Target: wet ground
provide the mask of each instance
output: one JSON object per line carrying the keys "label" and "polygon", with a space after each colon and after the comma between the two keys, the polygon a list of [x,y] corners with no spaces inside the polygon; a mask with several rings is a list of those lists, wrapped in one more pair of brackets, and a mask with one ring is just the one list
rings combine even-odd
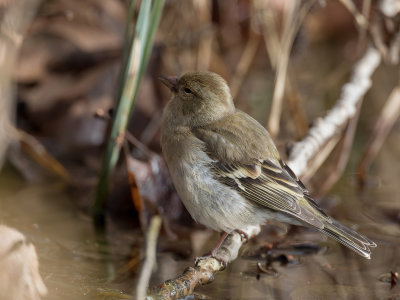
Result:
{"label": "wet ground", "polygon": [[[301,229],[290,233],[284,243],[290,248],[294,244],[311,245],[318,247],[318,252],[306,256],[304,251],[286,250],[274,250],[273,255],[284,254],[295,258],[286,265],[274,261],[271,266],[277,273],[271,274],[264,274],[258,271],[257,262],[266,263],[264,258],[246,255],[255,245],[250,243],[245,250],[245,258],[238,259],[224,272],[219,273],[212,284],[197,289],[197,298],[224,299],[264,299],[268,298],[281,299],[395,299],[400,296],[400,285],[391,289],[389,272],[400,270],[400,227],[397,215],[400,210],[399,197],[399,185],[393,180],[387,181],[380,177],[373,178],[375,187],[370,188],[362,197],[357,197],[351,175],[347,175],[340,183],[336,196],[347,201],[351,197],[353,201],[339,203],[336,208],[341,210],[340,214],[347,224],[357,224],[357,229],[371,238],[379,245],[373,252],[371,261],[360,257],[316,232]],[[40,262],[40,271],[49,291],[48,299],[122,299],[134,292],[135,276],[129,276],[123,271],[138,233],[127,229],[108,229],[107,243],[96,235],[89,217],[79,213],[72,200],[66,196],[63,187],[56,185],[29,185],[8,171],[1,177],[0,192],[1,203],[0,218],[1,222],[17,229],[24,233],[36,246]],[[195,256],[202,253],[209,243],[203,243],[186,261],[170,252],[159,253],[159,271],[151,278],[154,284],[175,276],[183,271],[185,267],[191,265]],[[198,232],[192,237],[198,245],[199,240],[217,239],[210,233]]]}
{"label": "wet ground", "polygon": [[[196,289],[196,299],[386,299],[400,299],[400,284],[391,287],[390,271],[400,272],[400,201],[399,128],[395,127],[386,142],[371,170],[366,190],[359,193],[354,172],[348,170],[327,197],[322,200],[321,205],[328,208],[330,214],[368,236],[379,245],[373,250],[372,259],[368,260],[355,254],[317,232],[306,229],[291,229],[288,235],[278,244],[273,252],[259,251],[260,246],[269,242],[269,234],[264,234],[245,246],[243,257],[231,264],[226,271],[219,273],[212,284]],[[49,291],[48,299],[60,300],[75,299],[124,299],[135,293],[135,273],[127,272],[127,263],[141,244],[141,233],[133,228],[117,226],[110,221],[105,236],[98,236],[93,228],[91,219],[75,206],[73,198],[66,193],[65,187],[59,184],[29,184],[8,168],[0,175],[0,222],[21,231],[36,246],[40,263],[40,272]],[[165,235],[161,236],[158,258],[158,270],[153,275],[151,282],[155,284],[176,276],[193,263],[194,257],[206,253],[218,236],[208,231],[197,230],[190,235],[193,251],[187,258],[183,255],[190,246],[189,239],[183,242],[168,241]],[[260,272],[257,263],[265,264],[268,252],[275,257],[284,256],[290,259],[288,263],[273,262],[270,267],[275,271],[267,274]],[[294,244],[306,246],[301,250],[292,248]],[[352,161],[349,169],[355,168]],[[305,255],[310,248],[312,253]]]}

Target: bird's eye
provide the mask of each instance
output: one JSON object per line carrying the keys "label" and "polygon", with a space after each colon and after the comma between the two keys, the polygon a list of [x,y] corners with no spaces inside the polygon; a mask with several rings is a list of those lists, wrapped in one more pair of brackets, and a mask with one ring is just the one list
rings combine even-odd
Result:
{"label": "bird's eye", "polygon": [[184,88],[184,92],[188,94],[189,94],[193,92],[188,88]]}

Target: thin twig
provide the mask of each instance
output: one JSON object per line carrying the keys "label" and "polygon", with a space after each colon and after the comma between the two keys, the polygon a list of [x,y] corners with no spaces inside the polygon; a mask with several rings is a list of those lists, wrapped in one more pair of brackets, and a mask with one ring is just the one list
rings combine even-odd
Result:
{"label": "thin twig", "polygon": [[[146,145],[136,138],[133,134],[128,131],[126,131],[124,136],[126,140],[136,147],[137,148],[142,151],[142,153],[149,157],[150,157],[154,154]],[[95,115],[96,118],[106,121],[111,121],[112,119],[109,113],[107,113],[102,109],[100,108],[96,110]]]}
{"label": "thin twig", "polygon": [[366,29],[368,26],[368,22],[366,18],[365,18],[363,14],[361,14],[355,5],[353,1],[349,0],[339,0],[352,14],[355,19],[355,20],[359,27],[364,28]]}
{"label": "thin twig", "polygon": [[[358,47],[358,49],[359,51],[361,47],[366,39],[367,35],[367,26],[363,26],[359,28]],[[363,0],[362,7],[362,12],[361,10],[362,15],[365,20],[368,20],[369,15],[370,11],[371,4],[371,0]]]}
{"label": "thin twig", "polygon": [[232,97],[235,99],[239,91],[245,77],[249,70],[249,68],[254,59],[257,50],[259,45],[260,40],[259,36],[251,32],[250,31],[248,40],[239,61],[237,65],[235,73],[232,79],[230,84]]}
{"label": "thin twig", "polygon": [[374,43],[376,48],[381,52],[382,57],[386,63],[394,65],[398,64],[399,60],[400,38],[400,32],[398,29],[398,22],[395,17],[400,11],[400,6],[398,1],[385,0],[381,0],[379,3],[380,14],[375,14],[372,22],[370,32]]}
{"label": "thin twig", "polygon": [[315,155],[308,165],[307,168],[301,176],[301,179],[306,185],[312,177],[321,166],[326,160],[339,141],[341,136],[337,135],[336,135],[327,142],[326,144],[322,145],[318,152]]}
{"label": "thin twig", "polygon": [[275,81],[275,85],[267,127],[272,137],[274,137],[278,134],[282,108],[283,97],[285,88],[287,71],[289,63],[290,53],[296,35],[305,17],[313,5],[314,1],[305,2],[297,1],[288,1],[288,7],[285,11],[284,24],[284,29],[282,37],[281,46],[277,63],[277,67]]}
{"label": "thin twig", "polygon": [[335,106],[331,109],[325,117],[317,120],[305,138],[294,145],[291,152],[288,160],[288,164],[295,173],[300,177],[305,172],[310,161],[322,147],[325,144],[334,137],[341,133],[342,130],[349,120],[354,117],[357,111],[357,106],[371,86],[371,77],[373,73],[379,65],[381,61],[381,57],[379,53],[374,47],[370,46],[364,55],[355,66],[352,76],[349,82],[342,87],[341,95]]}
{"label": "thin twig", "polygon": [[146,252],[145,250],[146,255],[145,260],[142,266],[137,285],[136,294],[136,299],[141,300],[146,298],[146,291],[148,287],[152,272],[156,263],[156,253],[157,241],[161,226],[162,221],[160,216],[157,215],[152,217],[147,233],[146,246]]}
{"label": "thin twig", "polygon": [[140,141],[132,134],[128,131],[126,131],[125,136],[126,139],[137,148],[142,151],[142,153],[146,155],[147,157],[151,157],[154,153],[144,144]]}
{"label": "thin twig", "polygon": [[[197,57],[197,70],[208,70],[212,54],[212,47],[214,36],[214,30],[207,30],[203,36],[199,39],[199,43]],[[199,21],[205,29],[210,24],[212,24],[211,15],[211,1],[195,0],[193,3],[197,9],[199,18]]]}
{"label": "thin twig", "polygon": [[275,85],[267,127],[272,137],[276,136],[279,130],[279,125],[281,114],[283,97],[286,78],[287,67],[289,62],[290,52],[296,34],[299,26],[297,19],[299,10],[301,5],[301,1],[289,1],[286,10],[285,8],[284,22],[284,26],[280,51],[277,65]]}
{"label": "thin twig", "polygon": [[332,162],[333,170],[329,170],[328,174],[314,192],[314,196],[323,195],[334,185],[343,173],[347,164],[350,154],[352,147],[360,113],[361,104],[360,102],[359,108],[356,115],[350,120],[343,137],[339,143],[338,156],[337,160],[334,162]]}
{"label": "thin twig", "polygon": [[285,88],[285,92],[287,96],[289,110],[291,114],[293,123],[295,124],[295,128],[297,132],[298,137],[300,138],[304,137],[307,132],[309,127],[307,117],[304,108],[303,102],[300,94],[298,90],[296,85],[296,81],[294,80],[294,76],[290,76],[291,72],[291,69],[289,65],[288,70],[288,80]]}
{"label": "thin twig", "polygon": [[152,140],[156,134],[159,130],[161,125],[161,121],[162,109],[158,109],[152,116],[150,121],[143,130],[140,136],[140,140],[144,145],[148,145]]}
{"label": "thin twig", "polygon": [[375,124],[367,147],[358,165],[359,181],[362,186],[365,181],[366,177],[366,171],[369,167],[382,145],[388,134],[400,115],[400,88],[398,85],[392,92]]}
{"label": "thin twig", "polygon": [[270,8],[266,2],[262,0],[253,0],[254,9],[254,13],[258,20],[262,28],[262,31],[264,38],[265,45],[269,59],[271,65],[273,70],[276,70],[277,63],[279,56],[281,45],[279,37],[278,23],[278,17],[276,11]]}
{"label": "thin twig", "polygon": [[57,161],[37,139],[33,136],[19,129],[10,126],[11,132],[13,133],[15,141],[18,141],[20,145],[22,150],[26,153],[33,159],[43,168],[62,179],[68,182],[71,178],[69,172],[64,168],[62,164]]}

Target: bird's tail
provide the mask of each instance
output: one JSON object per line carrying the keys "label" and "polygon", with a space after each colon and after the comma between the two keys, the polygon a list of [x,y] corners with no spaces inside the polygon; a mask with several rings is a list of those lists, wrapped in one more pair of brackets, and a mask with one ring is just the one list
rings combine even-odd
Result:
{"label": "bird's tail", "polygon": [[369,259],[370,259],[371,250],[369,249],[372,247],[376,247],[375,243],[366,237],[355,231],[345,226],[332,218],[330,219],[332,223],[328,222],[324,223],[324,228],[320,230],[332,238],[346,246],[357,253]]}

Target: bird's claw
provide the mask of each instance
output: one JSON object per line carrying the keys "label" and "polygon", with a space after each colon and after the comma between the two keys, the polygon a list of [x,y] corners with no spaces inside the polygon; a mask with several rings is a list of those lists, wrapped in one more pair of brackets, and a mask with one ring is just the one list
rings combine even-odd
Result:
{"label": "bird's claw", "polygon": [[241,230],[237,229],[238,230],[234,230],[240,235],[241,239],[241,240],[243,243],[247,243],[249,239],[249,238],[248,234]]}

